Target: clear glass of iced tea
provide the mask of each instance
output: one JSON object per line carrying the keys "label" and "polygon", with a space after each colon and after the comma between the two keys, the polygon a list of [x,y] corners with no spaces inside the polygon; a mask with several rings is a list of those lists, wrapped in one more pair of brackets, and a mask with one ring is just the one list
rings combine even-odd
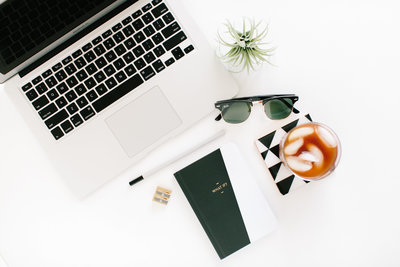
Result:
{"label": "clear glass of iced tea", "polygon": [[305,180],[313,181],[321,179],[327,176],[335,169],[339,162],[341,154],[341,147],[339,139],[332,129],[323,124],[313,122],[300,125],[294,128],[285,135],[280,144],[280,157],[283,163],[296,175]]}

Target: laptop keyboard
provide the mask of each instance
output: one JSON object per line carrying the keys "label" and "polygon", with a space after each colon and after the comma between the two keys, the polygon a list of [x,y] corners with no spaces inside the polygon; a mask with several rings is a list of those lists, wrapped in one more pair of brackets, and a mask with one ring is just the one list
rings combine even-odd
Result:
{"label": "laptop keyboard", "polygon": [[[180,47],[187,37],[165,3],[160,0],[153,0],[102,34],[44,72],[22,87],[24,93],[56,140],[58,140],[86,122],[115,102],[183,57],[195,49],[192,45],[186,43],[185,47]],[[172,56],[165,59],[166,52]]]}

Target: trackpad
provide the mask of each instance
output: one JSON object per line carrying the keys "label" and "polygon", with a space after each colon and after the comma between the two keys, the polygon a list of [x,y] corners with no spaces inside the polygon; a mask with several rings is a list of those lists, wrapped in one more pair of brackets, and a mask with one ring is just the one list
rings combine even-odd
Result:
{"label": "trackpad", "polygon": [[138,98],[128,104],[105,120],[108,126],[111,130],[128,156],[133,157],[145,149],[182,124],[181,120],[159,87],[158,86],[153,88]]}

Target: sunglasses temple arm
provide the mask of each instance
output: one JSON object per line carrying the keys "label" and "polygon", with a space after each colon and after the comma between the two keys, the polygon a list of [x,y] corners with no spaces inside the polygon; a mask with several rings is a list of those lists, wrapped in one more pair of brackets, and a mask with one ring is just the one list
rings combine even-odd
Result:
{"label": "sunglasses temple arm", "polygon": [[282,100],[282,101],[287,107],[292,108],[294,113],[297,114],[301,112],[298,110],[292,105],[283,99]]}
{"label": "sunglasses temple arm", "polygon": [[222,119],[222,115],[220,113],[215,119],[215,121],[220,121]]}

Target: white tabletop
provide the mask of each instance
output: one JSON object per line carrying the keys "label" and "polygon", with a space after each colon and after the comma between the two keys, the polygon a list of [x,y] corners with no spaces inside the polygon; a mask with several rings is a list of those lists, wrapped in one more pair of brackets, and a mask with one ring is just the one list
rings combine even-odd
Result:
{"label": "white tabletop", "polygon": [[[157,156],[152,156],[109,183],[83,201],[76,200],[66,188],[1,87],[0,94],[0,252],[9,266],[216,266],[398,266],[400,262],[400,219],[398,206],[400,202],[400,176],[397,169],[400,148],[398,135],[400,87],[399,73],[400,69],[399,5],[396,0],[306,1],[218,0],[183,0],[210,41],[215,46],[216,29],[226,18],[233,19],[245,16],[268,21],[270,26],[269,41],[278,48],[271,60],[276,66],[267,65],[250,74],[234,75],[241,87],[240,96],[275,93],[297,93],[300,98],[298,107],[312,115],[313,119],[331,126],[341,138],[343,153],[339,167],[328,179],[309,184],[285,196],[279,193],[254,146],[254,139],[285,122],[270,122],[260,110],[255,109],[248,121],[237,126],[214,122],[211,117],[201,122],[182,136],[160,148]],[[235,142],[253,168],[254,177],[277,217],[280,226],[276,231],[224,260],[220,261],[173,176],[174,172],[198,156],[228,141]],[[132,188],[127,185],[129,181],[151,165],[151,161],[180,150],[190,142],[206,137],[221,128],[227,129],[225,136],[166,168]],[[172,197],[167,207],[152,203],[151,199],[157,184],[173,190]],[[1,267],[6,265],[0,260]]]}

